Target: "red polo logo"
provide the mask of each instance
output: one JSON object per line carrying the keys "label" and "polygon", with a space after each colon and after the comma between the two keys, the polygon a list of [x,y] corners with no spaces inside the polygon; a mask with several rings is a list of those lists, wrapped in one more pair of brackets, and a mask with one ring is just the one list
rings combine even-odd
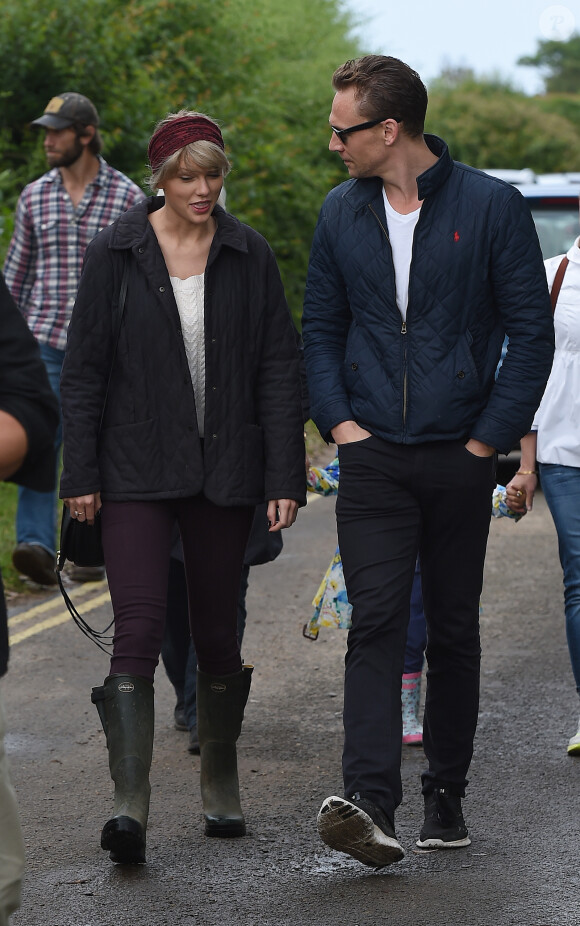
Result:
{"label": "red polo logo", "polygon": [[453,238],[454,242],[458,242],[460,240],[460,236],[458,231],[456,230],[454,233]]}

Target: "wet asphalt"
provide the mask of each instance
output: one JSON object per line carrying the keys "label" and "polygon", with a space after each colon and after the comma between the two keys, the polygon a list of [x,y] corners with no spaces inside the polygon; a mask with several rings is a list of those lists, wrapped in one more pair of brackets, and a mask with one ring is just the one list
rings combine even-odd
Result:
{"label": "wet asphalt", "polygon": [[[14,926],[151,926],[159,924],[210,926],[424,926],[580,926],[580,760],[566,756],[566,741],[575,731],[580,707],[569,667],[564,628],[562,583],[553,526],[542,497],[519,525],[505,520],[492,521],[482,607],[483,664],[481,709],[465,812],[473,844],[465,850],[421,852],[414,845],[423,818],[419,776],[426,762],[421,748],[403,748],[404,799],[396,819],[397,833],[408,854],[401,863],[377,872],[325,847],[316,834],[315,817],[323,797],[342,791],[340,775],[342,679],[345,633],[323,628],[316,643],[303,638],[302,627],[311,615],[311,601],[336,543],[333,499],[315,499],[286,534],[284,551],[277,562],[251,570],[244,658],[256,666],[239,752],[241,794],[249,829],[246,838],[229,841],[204,837],[199,794],[199,759],[186,753],[187,735],[172,728],[173,692],[161,667],[156,682],[156,731],[146,865],[129,868],[113,865],[99,846],[99,832],[113,805],[104,738],[89,691],[107,675],[107,660],[69,621],[57,622],[64,612],[57,595],[46,596],[46,609],[28,619],[23,615],[39,601],[19,602],[10,612],[21,619],[13,631],[42,626],[13,646],[10,672],[2,683],[10,730],[8,747],[19,798],[28,859],[22,910],[14,917]],[[103,594],[103,586],[72,588],[79,604]],[[106,625],[111,607],[105,602],[86,615],[97,624]]]}

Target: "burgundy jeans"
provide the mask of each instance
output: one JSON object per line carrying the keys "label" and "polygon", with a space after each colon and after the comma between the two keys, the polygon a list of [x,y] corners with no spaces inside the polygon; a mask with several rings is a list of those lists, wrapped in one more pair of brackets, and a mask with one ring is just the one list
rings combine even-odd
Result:
{"label": "burgundy jeans", "polygon": [[177,520],[182,540],[190,610],[191,629],[200,669],[208,674],[221,675],[234,673],[242,669],[237,634],[237,605],[243,559],[254,511],[252,506],[222,507],[215,505],[200,494],[194,497],[152,501],[103,502],[101,517],[105,561],[115,620],[114,643],[110,672],[137,675],[153,680],[163,637],[167,598],[167,588],[173,526]]}

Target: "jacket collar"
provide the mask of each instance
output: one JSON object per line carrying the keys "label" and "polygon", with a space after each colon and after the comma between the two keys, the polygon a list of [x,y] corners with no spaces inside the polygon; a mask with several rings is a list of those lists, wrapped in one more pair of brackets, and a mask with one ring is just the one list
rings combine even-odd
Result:
{"label": "jacket collar", "polygon": [[[117,220],[110,240],[109,247],[115,250],[132,248],[142,243],[151,229],[148,219],[149,214],[162,207],[165,202],[164,196],[153,196],[141,201],[120,216]],[[244,225],[234,216],[226,212],[221,206],[216,205],[212,214],[217,222],[217,228],[214,240],[216,247],[227,246],[239,251],[247,252],[248,248],[246,230]]]}
{"label": "jacket collar", "polygon": [[[418,196],[421,201],[435,192],[445,183],[452,171],[453,164],[448,147],[442,139],[435,135],[425,134],[424,138],[428,147],[438,158],[437,162],[417,177]],[[347,188],[343,195],[344,201],[352,207],[355,211],[366,207],[378,197],[382,200],[382,180],[378,177],[373,178],[352,180],[346,182]]]}

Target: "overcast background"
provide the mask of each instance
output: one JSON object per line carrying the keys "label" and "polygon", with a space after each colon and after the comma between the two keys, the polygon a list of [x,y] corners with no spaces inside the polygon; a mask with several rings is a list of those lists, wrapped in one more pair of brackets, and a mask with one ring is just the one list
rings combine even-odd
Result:
{"label": "overcast background", "polygon": [[536,54],[539,39],[567,40],[575,31],[580,31],[580,0],[565,4],[550,4],[542,0],[486,0],[477,4],[472,0],[352,0],[344,0],[346,6],[360,24],[355,31],[368,51],[391,55],[400,58],[417,70],[427,84],[446,67],[471,67],[478,76],[495,72],[510,78],[517,87],[530,94],[541,92],[544,87],[538,69],[516,65],[519,56]]}

